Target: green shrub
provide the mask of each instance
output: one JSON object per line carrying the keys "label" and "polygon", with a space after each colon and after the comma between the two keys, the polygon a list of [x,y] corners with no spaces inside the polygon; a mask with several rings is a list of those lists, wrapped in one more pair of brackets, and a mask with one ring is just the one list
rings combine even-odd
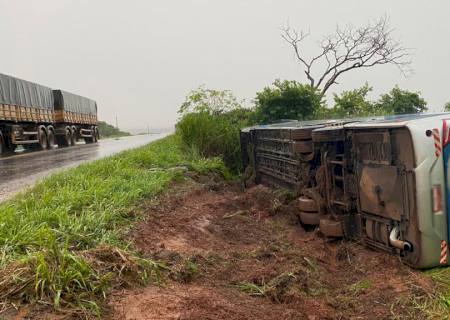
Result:
{"label": "green shrub", "polygon": [[248,120],[236,118],[236,111],[220,114],[212,114],[207,112],[191,113],[185,115],[177,124],[176,132],[180,137],[184,147],[191,152],[197,153],[201,156],[206,157],[218,157],[222,158],[225,164],[232,172],[237,173],[241,171],[242,167],[239,134],[241,128],[250,125]]}
{"label": "green shrub", "polygon": [[179,112],[182,116],[176,127],[176,133],[180,137],[182,144],[187,151],[205,157],[220,157],[231,171],[238,174],[242,169],[239,133],[241,128],[248,126],[252,123],[253,115],[253,111],[242,108],[239,103],[229,91],[219,91],[200,88],[193,91],[187,96],[186,100],[182,105]]}
{"label": "green shrub", "polygon": [[288,119],[297,120],[309,120],[317,118],[325,106],[324,97],[318,90],[310,86],[293,81],[286,80],[282,81],[277,79],[271,87],[266,87],[261,91],[256,93],[256,117],[260,123],[270,123],[279,120],[284,120]]}

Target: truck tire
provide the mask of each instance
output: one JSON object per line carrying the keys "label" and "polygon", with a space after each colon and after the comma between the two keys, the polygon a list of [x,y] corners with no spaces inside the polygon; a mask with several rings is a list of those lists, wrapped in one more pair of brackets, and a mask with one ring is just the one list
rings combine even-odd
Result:
{"label": "truck tire", "polygon": [[92,127],[92,133],[93,143],[97,143],[98,142],[96,128],[94,127]]}
{"label": "truck tire", "polygon": [[335,237],[333,238],[343,237],[343,229],[341,221],[337,221],[329,219],[330,218],[322,218],[320,219],[319,228],[321,232],[321,233],[328,237]]}
{"label": "truck tire", "polygon": [[48,142],[48,149],[53,149],[55,144],[55,135],[53,130],[48,130],[47,140]]}
{"label": "truck tire", "polygon": [[97,141],[101,140],[100,139],[100,135],[98,127],[95,127],[96,137]]}
{"label": "truck tire", "polygon": [[318,207],[316,203],[313,199],[308,198],[304,196],[303,196],[298,199],[298,206],[300,210],[300,211],[309,212],[316,212],[318,211]]}
{"label": "truck tire", "polygon": [[295,141],[293,144],[293,149],[294,153],[308,154],[312,152],[313,150],[313,144],[311,140],[307,140],[309,141]]}
{"label": "truck tire", "polygon": [[71,141],[72,137],[71,131],[69,127],[68,126],[65,130],[65,134],[63,135],[57,136],[57,142],[58,146],[62,147],[66,147],[70,146]]}
{"label": "truck tire", "polygon": [[92,130],[91,131],[91,137],[88,137],[84,138],[86,144],[91,144],[96,142],[96,140],[95,127],[92,127],[88,129]]}
{"label": "truck tire", "polygon": [[75,126],[72,126],[71,131],[71,146],[75,146],[78,140],[77,134],[77,130]]}
{"label": "truck tire", "polygon": [[48,148],[48,144],[47,135],[44,129],[40,129],[38,133],[38,138],[39,142],[38,147],[40,150],[44,150]]}
{"label": "truck tire", "polygon": [[85,137],[84,139],[86,144],[90,144],[94,143],[93,137]]}
{"label": "truck tire", "polygon": [[4,155],[6,151],[6,147],[4,141],[2,133],[0,131],[0,156]]}
{"label": "truck tire", "polygon": [[300,220],[303,224],[308,225],[319,225],[320,219],[318,212],[305,212],[301,211],[299,215]]}

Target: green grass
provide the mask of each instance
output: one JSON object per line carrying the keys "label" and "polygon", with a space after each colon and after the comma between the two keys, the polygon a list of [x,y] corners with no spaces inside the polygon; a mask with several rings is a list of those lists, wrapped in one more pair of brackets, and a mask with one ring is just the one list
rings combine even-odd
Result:
{"label": "green grass", "polygon": [[356,296],[364,292],[372,287],[372,282],[368,279],[363,279],[353,284],[349,287],[349,292]]}
{"label": "green grass", "polygon": [[236,284],[236,288],[241,291],[246,293],[252,296],[261,296],[270,297],[274,302],[281,303],[293,285],[297,278],[296,272],[284,272],[273,278],[270,281],[266,282],[263,280],[258,283],[245,281],[240,283]]}
{"label": "green grass", "polygon": [[[394,319],[423,319],[450,320],[450,267],[438,267],[433,269],[427,270],[420,273],[419,277],[424,278],[419,282],[414,278],[407,284],[414,287],[414,294],[408,297],[400,298],[391,307],[391,312]],[[405,306],[408,306],[408,314],[405,314]]]}
{"label": "green grass", "polygon": [[274,289],[270,286],[268,284],[264,283],[261,285],[256,284],[252,282],[250,282],[244,281],[237,284],[236,287],[241,291],[253,296],[266,296],[269,291]]}
{"label": "green grass", "polygon": [[[180,166],[203,173],[210,171],[226,172],[222,162],[216,159],[209,160],[188,156],[182,152],[178,137],[171,136],[146,146],[56,174],[44,180],[31,189],[0,206],[0,293],[4,300],[40,301],[51,302],[55,307],[66,306],[77,306],[98,311],[96,300],[106,295],[109,287],[124,275],[120,264],[125,265],[143,280],[152,279],[164,266],[132,256],[127,256],[127,244],[123,239],[134,218],[133,209],[145,198],[154,197],[166,189],[170,183],[184,177],[184,170],[176,168]],[[108,253],[97,254],[98,248],[106,248]],[[108,260],[109,269],[98,261]],[[114,267],[110,262],[117,261],[118,266]]]}
{"label": "green grass", "polygon": [[447,268],[436,268],[425,272],[432,280],[436,285],[434,292],[428,293],[419,299],[416,299],[415,303],[415,307],[423,312],[431,319],[450,319],[450,268],[446,267]]}

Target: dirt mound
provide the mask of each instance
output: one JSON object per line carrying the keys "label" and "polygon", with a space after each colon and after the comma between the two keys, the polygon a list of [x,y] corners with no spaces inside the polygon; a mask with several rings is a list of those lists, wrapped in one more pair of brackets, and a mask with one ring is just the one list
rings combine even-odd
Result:
{"label": "dirt mound", "polygon": [[338,241],[329,242],[314,231],[307,232],[291,217],[295,213],[289,204],[290,196],[257,185],[244,193],[232,186],[222,185],[217,189],[199,181],[177,187],[163,198],[161,202],[148,208],[147,217],[130,232],[130,239],[145,256],[164,261],[173,270],[162,287],[148,287],[144,289],[116,292],[110,302],[113,318],[120,319],[390,319],[397,317],[404,319],[416,319],[425,317],[413,305],[411,298],[417,295],[417,283],[422,283],[423,292],[431,292],[433,287],[427,278],[403,265],[396,257],[373,251],[353,243]]}

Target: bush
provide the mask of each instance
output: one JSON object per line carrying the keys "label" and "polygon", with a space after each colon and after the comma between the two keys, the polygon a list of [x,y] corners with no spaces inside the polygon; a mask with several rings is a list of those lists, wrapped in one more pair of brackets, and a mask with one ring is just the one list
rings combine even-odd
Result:
{"label": "bush", "polygon": [[202,156],[207,157],[218,157],[222,158],[225,164],[232,172],[237,173],[242,169],[239,134],[241,128],[248,125],[248,121],[235,118],[234,112],[222,114],[213,114],[206,112],[201,112],[197,113],[191,113],[187,114],[178,122],[176,132],[180,137],[184,147],[191,152],[198,153]]}
{"label": "bush", "polygon": [[429,109],[426,107],[427,103],[421,96],[419,92],[413,92],[406,90],[402,90],[396,85],[390,92],[382,95],[376,104],[377,108],[381,110],[386,114],[405,114],[420,113],[425,112]]}
{"label": "bush", "polygon": [[234,173],[239,173],[242,168],[239,134],[241,128],[248,126],[252,123],[253,111],[242,108],[240,104],[234,96],[228,91],[219,91],[200,88],[193,91],[188,95],[179,112],[183,115],[176,127],[176,132],[179,136],[185,149],[191,152],[197,153],[204,157],[218,157],[222,158],[226,166]]}
{"label": "bush", "polygon": [[352,117],[359,117],[379,115],[383,115],[383,110],[377,108],[375,103],[367,99],[368,94],[372,91],[372,87],[370,87],[367,83],[360,88],[342,92],[340,95],[336,94],[333,95],[335,104],[333,108],[330,110],[333,117],[341,118]]}
{"label": "bush", "polygon": [[310,86],[299,83],[295,81],[282,80],[275,80],[272,87],[265,87],[262,91],[257,93],[256,100],[256,114],[257,118],[260,123],[268,123],[283,119],[302,120],[310,120],[316,118],[324,107],[323,95],[316,89]]}

